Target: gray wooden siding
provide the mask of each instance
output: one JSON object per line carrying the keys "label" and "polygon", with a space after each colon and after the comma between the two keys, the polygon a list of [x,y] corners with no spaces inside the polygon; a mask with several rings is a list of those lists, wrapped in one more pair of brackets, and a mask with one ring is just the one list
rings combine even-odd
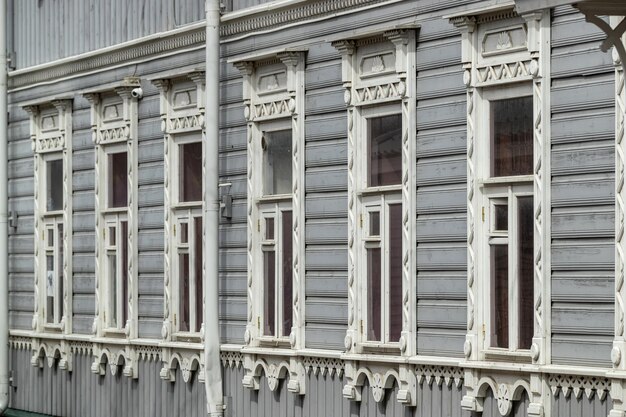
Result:
{"label": "gray wooden siding", "polygon": [[418,331],[417,344],[419,354],[441,356],[462,356],[466,327],[466,210],[465,206],[466,182],[466,152],[465,93],[460,62],[461,47],[459,35],[448,22],[438,17],[421,22],[417,46],[417,194],[417,327]]}
{"label": "gray wooden siding", "polygon": [[603,37],[601,30],[588,23],[570,7],[562,7],[553,12],[552,51],[552,159],[552,353],[553,362],[560,364],[582,364],[596,366],[610,366],[610,350],[613,337],[614,295],[614,81],[615,76],[610,54],[602,53],[596,45]]}
{"label": "gray wooden siding", "polygon": [[138,188],[138,223],[139,233],[137,241],[138,257],[138,318],[139,322],[138,335],[145,338],[160,338],[164,307],[164,258],[163,254],[164,242],[164,136],[161,130],[160,107],[160,98],[158,90],[152,84],[143,83],[144,97],[139,103],[138,146],[138,177],[136,181]]}
{"label": "gray wooden siding", "polygon": [[72,242],[73,270],[73,295],[72,299],[73,313],[73,319],[72,324],[74,333],[91,334],[95,311],[95,297],[94,293],[97,274],[95,264],[95,215],[94,211],[95,203],[95,146],[92,140],[90,103],[81,96],[75,96],[73,102],[73,110],[72,119],[73,129],[72,152],[73,184],[72,198],[73,210],[73,238]]}
{"label": "gray wooden siding", "polygon": [[10,349],[10,368],[15,371],[13,384],[10,395],[10,408],[30,411],[49,415],[69,417],[97,417],[101,416],[138,417],[180,416],[199,417],[206,416],[205,386],[197,381],[197,372],[193,377],[193,381],[187,384],[183,382],[181,370],[177,370],[176,383],[162,380],[159,375],[161,364],[159,360],[139,360],[138,365],[139,379],[133,380],[123,376],[120,369],[115,376],[111,375],[107,364],[107,374],[103,376],[94,375],[91,371],[92,355],[83,353],[74,353],[73,372],[61,371],[56,365],[49,369],[47,361],[41,369],[30,365],[31,350]]}
{"label": "gray wooden siding", "polygon": [[231,183],[230,191],[224,188],[219,191],[223,193],[229,192],[233,199],[232,219],[220,217],[220,264],[219,268],[220,300],[220,336],[223,343],[242,343],[247,319],[247,292],[246,288],[247,276],[247,187],[246,183],[247,165],[247,128],[243,116],[242,95],[243,81],[239,72],[234,66],[225,63],[221,65],[220,115],[220,133],[219,144],[220,160],[219,165],[220,183]]}
{"label": "gray wooden siding", "polygon": [[342,350],[347,324],[348,311],[347,298],[347,235],[347,123],[345,106],[343,102],[341,83],[341,61],[338,52],[328,43],[311,45],[307,54],[305,84],[306,94],[305,202],[306,218],[306,296],[305,303],[306,337],[306,347]]}
{"label": "gray wooden siding", "polygon": [[552,398],[551,404],[553,416],[584,417],[604,417],[608,415],[613,406],[612,400],[608,394],[602,399],[599,398],[596,392],[589,399],[584,393],[578,397],[570,392],[566,397],[561,390]]}
{"label": "gray wooden siding", "polygon": [[15,61],[16,68],[20,69],[103,48],[149,35],[174,29],[184,25],[204,19],[204,0],[151,1],[137,0],[60,0],[52,1],[30,0],[12,0],[14,13],[13,18]]}
{"label": "gray wooden siding", "polygon": [[28,114],[22,110],[12,106],[9,111],[9,134],[8,153],[9,163],[8,176],[9,210],[17,216],[17,227],[9,230],[8,252],[9,256],[8,270],[9,274],[9,326],[13,329],[30,330],[34,308],[33,284],[34,280],[34,264],[33,260],[34,246],[34,225],[33,182],[34,162],[31,148],[30,131],[30,123]]}

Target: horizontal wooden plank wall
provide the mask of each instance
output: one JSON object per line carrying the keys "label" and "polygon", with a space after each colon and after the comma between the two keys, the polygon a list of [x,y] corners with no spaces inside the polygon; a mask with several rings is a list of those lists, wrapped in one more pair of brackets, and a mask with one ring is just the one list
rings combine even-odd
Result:
{"label": "horizontal wooden plank wall", "polygon": [[99,49],[153,34],[175,29],[181,26],[204,19],[204,0],[155,0],[151,1],[137,0],[58,0],[52,1],[30,0],[13,0],[14,51],[18,51],[14,61],[17,69],[20,69]]}
{"label": "horizontal wooden plank wall", "polygon": [[90,104],[83,96],[74,96],[72,113],[73,133],[72,151],[73,185],[72,195],[73,203],[73,261],[73,294],[72,298],[73,314],[72,324],[74,333],[85,334],[91,334],[95,311],[95,282],[96,278],[95,247],[95,215],[94,211],[95,203],[95,146],[92,140]]}
{"label": "horizontal wooden plank wall", "polygon": [[342,350],[347,327],[348,308],[347,301],[347,271],[348,253],[347,236],[347,119],[341,84],[341,60],[338,52],[328,43],[321,43],[310,46],[307,54],[305,83],[306,93],[306,123],[305,174],[306,196],[305,202],[306,216],[306,303],[305,307],[306,335],[306,347]]}
{"label": "horizontal wooden plank wall", "polygon": [[462,82],[461,53],[461,40],[457,30],[445,20],[438,17],[421,22],[417,45],[417,141],[416,145],[417,161],[417,205],[417,342],[418,354],[437,356],[462,356],[466,330],[466,289],[467,285],[466,236],[466,106],[465,89]]}
{"label": "horizontal wooden plank wall", "polygon": [[16,228],[9,228],[9,243],[8,247],[9,259],[8,267],[9,277],[9,327],[15,329],[30,330],[33,316],[34,306],[33,288],[34,284],[33,274],[34,270],[34,206],[33,202],[34,180],[34,162],[30,137],[30,123],[28,114],[20,109],[12,108],[9,113],[9,133],[8,156],[9,160],[8,181],[9,210],[17,216]]}
{"label": "horizontal wooden plank wall", "polygon": [[552,50],[552,133],[552,357],[554,363],[599,366],[610,366],[610,353],[614,331],[614,137],[614,91],[615,77],[611,54],[601,52],[597,45],[603,38],[603,33],[568,6],[553,11]]}
{"label": "horizontal wooden plank wall", "polygon": [[219,260],[220,288],[220,336],[223,343],[234,343],[243,344],[243,338],[247,316],[247,298],[246,294],[247,260],[246,252],[247,244],[247,198],[246,185],[247,163],[247,129],[244,117],[242,98],[243,83],[240,72],[233,65],[223,64],[221,68],[220,107],[220,132],[219,145],[220,159],[219,163],[220,183],[224,184],[231,183],[230,188],[220,188],[222,195],[229,193],[233,198],[232,219],[220,217],[220,256]]}

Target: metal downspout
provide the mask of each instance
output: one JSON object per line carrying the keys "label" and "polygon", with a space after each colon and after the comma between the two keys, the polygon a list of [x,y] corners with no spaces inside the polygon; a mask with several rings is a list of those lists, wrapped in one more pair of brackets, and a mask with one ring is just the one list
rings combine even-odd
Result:
{"label": "metal downspout", "polygon": [[7,155],[8,145],[8,123],[7,116],[8,112],[7,97],[7,0],[0,0],[0,416],[8,409],[9,397],[9,364],[8,337],[9,333],[8,320],[8,191]]}
{"label": "metal downspout", "polygon": [[220,0],[205,0],[206,26],[206,63],[205,138],[205,149],[206,161],[205,178],[206,192],[204,208],[205,226],[205,295],[204,331],[205,373],[205,385],[207,401],[207,410],[210,417],[220,417],[224,415],[219,328],[218,262],[219,252],[218,228],[219,222],[218,170],[219,110],[219,65],[220,45],[219,38],[220,16]]}

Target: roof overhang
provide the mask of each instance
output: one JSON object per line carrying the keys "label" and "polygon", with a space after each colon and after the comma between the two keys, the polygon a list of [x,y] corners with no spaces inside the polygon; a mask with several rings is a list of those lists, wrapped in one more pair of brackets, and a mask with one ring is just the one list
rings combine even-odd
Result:
{"label": "roof overhang", "polygon": [[626,15],[626,1],[622,0],[515,0],[516,8],[517,12],[520,14],[537,11],[543,9],[552,8],[565,5],[571,5],[582,11],[584,10],[593,10],[596,15],[605,15],[622,16]]}

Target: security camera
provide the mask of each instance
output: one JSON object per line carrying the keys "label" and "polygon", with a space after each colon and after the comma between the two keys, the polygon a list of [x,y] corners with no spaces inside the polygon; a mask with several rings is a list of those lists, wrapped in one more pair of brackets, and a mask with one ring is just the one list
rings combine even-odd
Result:
{"label": "security camera", "polygon": [[134,88],[131,92],[131,96],[134,98],[141,99],[143,96],[143,91],[141,87],[137,87],[139,88]]}

